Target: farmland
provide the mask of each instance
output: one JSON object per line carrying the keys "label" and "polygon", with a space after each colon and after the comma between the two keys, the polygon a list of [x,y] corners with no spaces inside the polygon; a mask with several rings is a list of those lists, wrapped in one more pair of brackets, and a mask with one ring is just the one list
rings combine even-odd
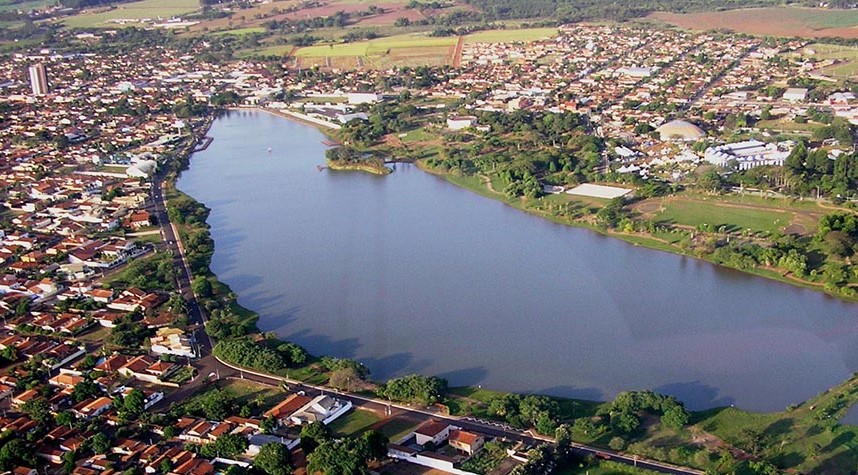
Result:
{"label": "farmland", "polygon": [[168,18],[193,12],[199,9],[199,0],[143,0],[143,1],[116,5],[116,8],[87,11],[62,20],[65,26],[75,28],[83,28],[115,26],[115,20],[125,19],[138,20],[143,19]]}
{"label": "farmland", "polygon": [[647,19],[667,23],[694,30],[709,30],[722,29],[751,34],[781,36],[797,36],[810,38],[829,37],[858,38],[858,10],[817,9],[790,7],[747,9],[716,12],[706,12],[683,14],[659,12],[648,15]]}
{"label": "farmland", "polygon": [[[316,64],[331,67],[365,67],[384,68],[393,65],[437,65],[448,64],[457,41],[456,37],[429,37],[424,34],[407,34],[351,43],[319,45],[297,49],[294,54],[301,66],[312,66]],[[259,54],[272,54],[270,49],[259,52]]]}
{"label": "farmland", "polygon": [[[300,48],[295,48],[290,45],[276,45],[243,52],[244,56],[293,56],[296,67],[311,67],[315,65],[332,68],[386,68],[392,66],[444,65],[452,63],[459,37],[433,37],[423,33],[409,33],[379,38],[371,40],[346,43],[329,43]],[[464,43],[494,43],[506,41],[516,41],[527,42],[554,36],[557,32],[557,28],[536,28],[530,29],[489,30],[472,34],[462,38]]]}
{"label": "farmland", "polygon": [[521,29],[493,30],[478,32],[465,37],[465,43],[489,43],[512,42],[530,42],[538,40],[547,39],[557,35],[557,28],[532,28],[530,29]]}

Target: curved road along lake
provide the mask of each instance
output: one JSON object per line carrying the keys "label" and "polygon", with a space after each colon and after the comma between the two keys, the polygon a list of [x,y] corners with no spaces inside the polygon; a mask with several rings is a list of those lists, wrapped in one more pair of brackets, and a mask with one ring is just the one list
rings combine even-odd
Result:
{"label": "curved road along lake", "polygon": [[259,327],[305,346],[310,352],[358,359],[367,365],[376,379],[416,372],[446,377],[452,385],[479,384],[494,389],[606,400],[625,389],[652,389],[677,396],[693,409],[732,404],[751,410],[781,410],[845,379],[858,368],[858,306],[814,292],[744,274],[680,256],[641,248],[585,230],[557,225],[464,190],[406,164],[385,178],[362,173],[317,171],[324,160],[323,134],[310,127],[258,111],[232,112],[216,120],[209,134],[215,138],[209,149],[194,156],[178,187],[213,209],[209,221],[216,248],[211,269],[239,295],[240,303],[260,313]]}

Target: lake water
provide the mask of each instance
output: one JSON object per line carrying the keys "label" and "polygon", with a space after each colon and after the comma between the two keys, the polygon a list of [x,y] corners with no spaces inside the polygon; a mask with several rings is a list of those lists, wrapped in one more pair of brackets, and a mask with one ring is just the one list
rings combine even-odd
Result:
{"label": "lake water", "polygon": [[323,134],[310,127],[258,111],[232,112],[216,120],[209,134],[215,138],[209,149],[194,156],[178,187],[210,207],[211,232],[217,245],[211,269],[238,294],[240,303],[260,313],[259,327],[305,346],[310,352],[358,359],[369,367],[375,380],[415,372],[446,377],[452,385],[479,385],[500,390],[541,393],[604,400],[625,389],[650,389],[677,396],[693,409],[732,404],[751,410],[780,410],[844,380],[858,368],[858,305],[680,256],[641,248],[586,230],[557,225],[464,190],[411,166],[398,165],[395,174],[383,177],[351,172],[317,171],[324,160]]}

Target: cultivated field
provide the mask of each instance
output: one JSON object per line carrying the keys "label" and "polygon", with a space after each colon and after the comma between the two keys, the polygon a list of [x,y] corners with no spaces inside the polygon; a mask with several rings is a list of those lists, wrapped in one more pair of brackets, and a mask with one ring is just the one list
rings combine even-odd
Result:
{"label": "cultivated field", "polygon": [[[449,65],[454,64],[459,37],[432,37],[424,33],[411,33],[379,38],[372,40],[347,43],[334,43],[310,46],[297,49],[289,45],[277,45],[252,51],[245,51],[243,55],[280,56],[292,56],[295,67],[308,67],[317,66],[331,68],[387,68],[392,66]],[[558,33],[556,28],[490,30],[469,35],[461,39],[463,43],[491,43],[515,41],[528,42],[552,37]]]}
{"label": "cultivated field", "polygon": [[[405,66],[449,64],[457,41],[456,37],[429,37],[424,34],[411,34],[407,35],[399,35],[366,41],[341,44],[318,45],[297,49],[293,54],[299,66],[308,67],[315,65],[326,67],[366,67],[383,68],[395,65]],[[271,54],[271,49],[261,51],[257,54]]]}
{"label": "cultivated field", "polygon": [[75,28],[112,27],[118,25],[112,20],[129,19],[155,19],[159,18],[168,19],[172,17],[191,13],[199,9],[200,5],[198,0],[144,0],[139,2],[120,4],[111,9],[95,9],[61,20],[65,26]]}
{"label": "cultivated field", "polygon": [[557,35],[557,28],[532,28],[530,29],[521,29],[493,30],[483,31],[468,35],[464,38],[466,43],[490,43],[513,42],[529,42],[551,38]]}
{"label": "cultivated field", "polygon": [[694,30],[707,30],[722,29],[751,34],[781,36],[796,36],[812,38],[821,37],[833,37],[858,38],[858,10],[840,10],[781,7],[775,8],[747,9],[716,12],[706,12],[683,14],[660,12],[649,15],[647,19],[661,21]]}

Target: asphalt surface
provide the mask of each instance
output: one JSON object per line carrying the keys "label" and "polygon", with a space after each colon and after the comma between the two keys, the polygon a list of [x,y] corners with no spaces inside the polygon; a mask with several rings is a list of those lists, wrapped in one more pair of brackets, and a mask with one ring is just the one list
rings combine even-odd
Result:
{"label": "asphalt surface", "polygon": [[[352,402],[353,406],[388,414],[395,410],[405,412],[420,420],[446,420],[463,429],[534,446],[554,440],[527,432],[523,432],[501,423],[454,416],[446,416],[436,411],[397,404],[338,391],[328,388],[306,384],[301,382],[241,369],[218,360],[212,355],[213,341],[205,332],[205,314],[200,307],[191,287],[192,276],[175,226],[170,222],[163,193],[163,176],[158,175],[153,182],[152,191],[153,211],[157,217],[164,242],[158,246],[158,251],[172,251],[174,259],[175,268],[179,270],[177,277],[177,288],[184,298],[190,322],[195,325],[194,335],[199,347],[200,358],[193,363],[199,375],[165,398],[160,404],[168,404],[181,401],[193,394],[212,379],[236,377],[266,384],[280,385],[285,382],[292,391],[304,391],[309,397],[324,394],[335,394],[338,398]],[[681,475],[703,475],[702,471],[670,465],[580,444],[573,444],[574,451],[585,456],[590,455],[662,473]]]}

